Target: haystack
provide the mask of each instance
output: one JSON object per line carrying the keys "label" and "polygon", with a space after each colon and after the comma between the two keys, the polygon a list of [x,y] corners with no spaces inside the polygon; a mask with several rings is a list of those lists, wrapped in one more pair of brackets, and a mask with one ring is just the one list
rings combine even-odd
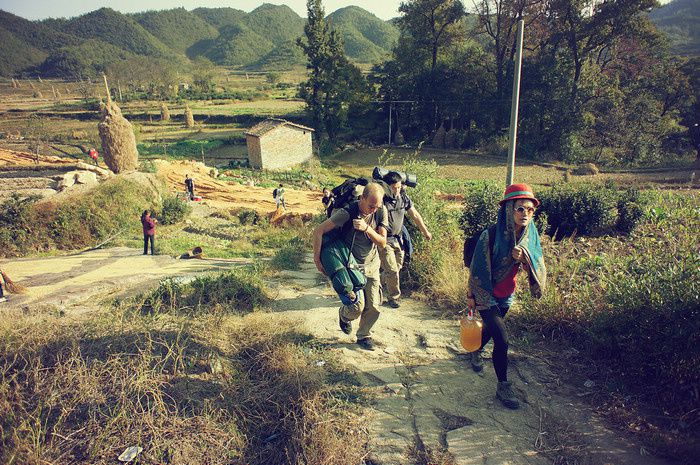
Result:
{"label": "haystack", "polygon": [[445,135],[445,147],[452,149],[459,149],[459,134],[454,125]]}
{"label": "haystack", "polygon": [[188,105],[187,107],[186,105],[184,113],[185,125],[188,129],[194,127],[194,120],[192,112]]}
{"label": "haystack", "polygon": [[446,132],[443,125],[441,123],[441,125],[436,132],[433,138],[432,145],[433,147],[440,148],[444,148],[445,146],[445,140]]}
{"label": "haystack", "polygon": [[[103,157],[106,164],[114,173],[135,170],[138,165],[138,155],[135,137],[131,123],[123,117],[120,108],[112,101],[108,90],[107,93],[107,103],[101,107],[101,112],[102,116],[101,121],[98,125],[98,129],[102,144]],[[108,89],[106,77],[104,77],[105,85]]]}
{"label": "haystack", "polygon": [[18,82],[13,78],[12,79],[12,87],[14,88],[18,88],[19,86]]}
{"label": "haystack", "polygon": [[573,170],[573,174],[578,175],[596,175],[600,172],[598,168],[595,164],[591,163],[587,163],[580,165]]}
{"label": "haystack", "polygon": [[165,103],[161,103],[161,109],[160,107],[161,113],[161,121],[170,121],[170,115],[169,110],[166,104]]}
{"label": "haystack", "polygon": [[33,97],[36,98],[42,99],[44,98],[42,92],[38,90],[35,90],[34,94],[33,92]]}

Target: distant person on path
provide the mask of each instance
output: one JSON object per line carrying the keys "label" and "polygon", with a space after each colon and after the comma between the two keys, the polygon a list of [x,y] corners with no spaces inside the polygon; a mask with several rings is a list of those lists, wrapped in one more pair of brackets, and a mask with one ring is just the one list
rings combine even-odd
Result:
{"label": "distant person on path", "polygon": [[323,196],[321,200],[323,205],[326,212],[327,217],[330,218],[333,208],[335,199],[332,193],[329,189],[324,187],[323,190]]}
{"label": "distant person on path", "polygon": [[280,204],[285,211],[286,211],[286,207],[284,195],[285,194],[285,190],[283,186],[284,185],[280,183],[278,188],[276,188],[273,192],[273,196],[275,200],[276,204],[276,209],[279,210],[280,206]]}
{"label": "distant person on path", "polygon": [[352,331],[352,321],[360,318],[359,327],[356,334],[358,346],[366,350],[374,350],[374,344],[371,338],[371,330],[380,315],[379,308],[381,304],[380,263],[377,248],[386,246],[387,230],[387,212],[383,205],[384,188],[377,183],[369,183],[364,189],[359,201],[352,203],[346,207],[333,210],[331,217],[319,225],[313,232],[313,243],[314,261],[318,270],[325,275],[320,255],[324,235],[336,230],[350,250],[367,280],[363,292],[359,293],[357,302],[351,305],[344,305],[339,308],[339,327],[348,336]]}
{"label": "distant person on path", "polygon": [[99,153],[94,149],[90,149],[88,153],[89,157],[92,159],[96,166],[98,166],[98,161]]}
{"label": "distant person on path", "polygon": [[471,364],[474,371],[479,372],[484,368],[481,356],[484,347],[491,338],[494,343],[492,360],[498,381],[496,393],[497,398],[508,408],[515,409],[519,408],[519,403],[507,378],[508,356],[508,338],[503,319],[513,303],[517,274],[520,269],[526,270],[532,295],[537,298],[541,297],[546,281],[546,270],[537,229],[532,220],[539,203],[530,187],[525,184],[514,184],[506,188],[504,197],[501,201],[494,233],[490,234],[494,244],[490,244],[488,229],[482,232],[475,248],[470,267],[469,292],[467,303],[468,308],[478,310],[483,321],[481,348],[471,354]]}
{"label": "distant person on path", "polygon": [[151,255],[155,255],[154,250],[154,238],[157,220],[151,217],[149,210],[145,210],[141,216],[141,220],[143,228],[144,248],[143,255],[147,255],[148,249],[148,244],[150,240]]}
{"label": "distant person on path", "polygon": [[185,184],[188,198],[190,201],[194,200],[194,183],[193,179],[189,177],[189,174],[186,174],[185,180]]}
{"label": "distant person on path", "polygon": [[399,275],[404,262],[404,242],[402,238],[404,219],[406,215],[413,220],[426,240],[432,240],[432,235],[428,230],[420,214],[416,209],[407,194],[400,173],[391,171],[384,176],[383,181],[391,188],[392,197],[384,196],[384,205],[387,209],[388,217],[387,242],[385,247],[379,249],[382,271],[382,284],[386,287],[389,307],[400,308],[399,299],[401,295]]}

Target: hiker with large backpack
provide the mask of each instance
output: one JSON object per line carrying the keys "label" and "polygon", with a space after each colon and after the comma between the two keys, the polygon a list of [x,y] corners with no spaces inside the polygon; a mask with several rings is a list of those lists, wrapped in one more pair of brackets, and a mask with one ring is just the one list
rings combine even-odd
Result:
{"label": "hiker with large backpack", "polygon": [[[347,247],[356,264],[350,262],[345,266],[352,271],[356,266],[367,280],[360,292],[344,295],[343,304],[339,309],[339,327],[348,336],[352,331],[352,320],[360,319],[356,335],[358,345],[365,350],[375,350],[370,331],[380,316],[381,292],[379,271],[380,263],[377,248],[386,246],[387,230],[387,213],[383,204],[384,190],[382,186],[376,183],[368,183],[364,188],[359,200],[343,207],[339,206],[333,210],[331,217],[316,227],[313,233],[313,242],[314,262],[318,270],[329,277],[334,276],[336,269],[326,269],[322,259],[330,251],[334,250],[330,241],[334,236],[340,239],[341,244]],[[334,255],[341,256],[342,252]]]}
{"label": "hiker with large backpack", "polygon": [[399,274],[404,262],[404,239],[402,233],[404,229],[404,219],[406,215],[413,220],[426,240],[432,240],[432,235],[428,230],[420,214],[416,209],[406,192],[401,174],[392,170],[382,177],[384,182],[388,187],[389,195],[384,195],[384,204],[387,210],[388,218],[387,243],[385,247],[379,249],[382,271],[382,283],[386,289],[389,307],[400,308],[399,299],[401,295]]}
{"label": "hiker with large backpack", "polygon": [[523,269],[527,272],[531,295],[537,298],[541,297],[546,281],[546,270],[537,229],[532,220],[536,209],[540,203],[529,186],[525,184],[513,184],[506,188],[503,199],[499,203],[498,222],[481,233],[472,250],[468,250],[470,245],[465,243],[465,263],[468,258],[467,253],[472,252],[470,263],[469,292],[467,300],[467,308],[479,310],[483,323],[481,347],[476,351],[471,353],[471,364],[474,371],[479,372],[484,368],[481,356],[484,347],[492,338],[494,343],[492,360],[498,381],[496,393],[497,398],[508,408],[515,409],[519,408],[519,402],[507,378],[508,356],[508,339],[503,319],[512,305],[518,271]]}
{"label": "hiker with large backpack", "polygon": [[280,204],[285,211],[286,211],[286,205],[284,196],[285,192],[285,190],[283,186],[284,185],[280,183],[278,187],[273,190],[273,197],[275,201],[276,205],[276,210],[279,210],[280,206]]}

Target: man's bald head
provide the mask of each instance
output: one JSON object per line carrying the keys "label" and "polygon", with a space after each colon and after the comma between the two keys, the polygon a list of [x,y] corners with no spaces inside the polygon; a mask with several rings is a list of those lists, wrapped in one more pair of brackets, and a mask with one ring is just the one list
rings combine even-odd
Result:
{"label": "man's bald head", "polygon": [[370,182],[364,187],[362,195],[363,198],[368,198],[371,196],[374,198],[383,198],[384,192],[383,187],[379,184],[374,182]]}
{"label": "man's bald head", "polygon": [[365,186],[359,203],[361,214],[367,215],[375,212],[383,206],[384,188],[378,183],[371,182]]}

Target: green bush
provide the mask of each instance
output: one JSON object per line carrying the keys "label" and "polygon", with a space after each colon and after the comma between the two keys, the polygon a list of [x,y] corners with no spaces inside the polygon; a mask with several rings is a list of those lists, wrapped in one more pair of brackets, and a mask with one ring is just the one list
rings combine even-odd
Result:
{"label": "green bush", "polygon": [[179,197],[175,196],[168,196],[163,199],[163,203],[159,217],[160,224],[167,225],[175,224],[185,219],[192,211],[192,207],[186,201]]}
{"label": "green bush", "polygon": [[546,233],[557,237],[558,239],[576,234],[586,236],[600,234],[609,234],[616,231],[625,234],[631,233],[644,220],[647,201],[637,189],[621,190],[612,182],[608,182],[601,186],[597,184],[578,185],[564,184],[556,185],[548,190],[543,190],[538,197],[542,203],[535,220],[540,231],[546,217],[547,226]]}
{"label": "green bush", "polygon": [[463,231],[466,239],[481,231],[497,221],[498,203],[502,198],[502,190],[499,185],[492,181],[481,181],[468,185],[465,195],[465,199],[462,214],[460,218],[460,226]]}
{"label": "green bush", "polygon": [[238,217],[241,225],[256,225],[260,220],[260,215],[254,210],[245,208],[238,211]]}
{"label": "green bush", "polygon": [[559,238],[574,235],[589,235],[612,231],[616,224],[618,214],[617,213],[618,193],[611,189],[595,185],[573,186],[569,184],[562,184],[543,191],[538,195],[541,202],[540,210],[547,214],[548,226],[547,234]]}
{"label": "green bush", "polygon": [[303,259],[306,248],[303,240],[298,237],[294,237],[284,245],[278,249],[272,259],[272,264],[274,268],[281,269],[298,270]]}
{"label": "green bush", "polygon": [[260,269],[253,267],[246,267],[218,274],[199,277],[187,282],[177,278],[168,278],[162,281],[157,288],[145,295],[137,299],[141,301],[140,310],[150,313],[187,313],[208,311],[220,306],[229,312],[248,312],[265,304],[270,300],[265,293]]}
{"label": "green bush", "polygon": [[630,189],[622,194],[617,203],[618,217],[616,224],[616,229],[625,234],[631,233],[640,223],[644,217],[646,202],[642,197],[639,190],[635,189]]}

